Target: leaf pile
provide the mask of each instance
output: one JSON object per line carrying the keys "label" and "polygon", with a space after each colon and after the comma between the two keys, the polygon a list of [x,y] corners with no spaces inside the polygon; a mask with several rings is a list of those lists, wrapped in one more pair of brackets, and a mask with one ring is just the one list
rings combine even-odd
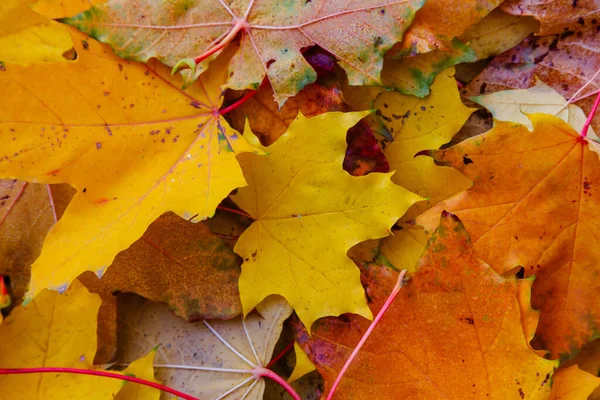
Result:
{"label": "leaf pile", "polygon": [[[277,399],[286,391],[295,398],[599,399],[600,281],[600,117],[594,114],[600,100],[599,7],[596,1],[450,0],[287,1],[259,0],[6,0],[0,7],[0,292],[0,399],[158,400],[162,398]],[[404,285],[395,286],[400,270],[409,270]]]}

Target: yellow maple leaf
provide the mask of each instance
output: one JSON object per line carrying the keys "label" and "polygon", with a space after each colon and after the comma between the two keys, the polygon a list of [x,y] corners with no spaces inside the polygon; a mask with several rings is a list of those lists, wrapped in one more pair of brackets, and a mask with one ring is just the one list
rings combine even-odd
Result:
{"label": "yellow maple leaf", "polygon": [[[348,249],[361,241],[388,236],[392,225],[420,197],[391,182],[391,173],[352,177],[341,168],[346,146],[346,131],[368,113],[342,113],[332,112],[308,119],[300,114],[292,123],[285,134],[272,145],[264,149],[269,156],[241,155],[239,159],[249,186],[239,190],[232,199],[256,220],[240,237],[234,249],[244,260],[239,285],[243,309],[246,314],[269,294],[279,294],[286,298],[306,326],[310,327],[315,320],[321,317],[349,312],[371,317],[360,282],[358,269],[346,255]],[[246,127],[250,140],[260,147],[250,128]]]}
{"label": "yellow maple leaf", "polygon": [[47,236],[40,256],[32,266],[32,275],[28,297],[34,296],[44,288],[64,290],[73,279],[86,270],[93,270],[100,276],[116,255],[140,237],[151,222],[168,210],[187,218],[204,219],[212,215],[217,204],[234,189],[246,184],[235,155],[251,149],[244,139],[239,137],[219,115],[221,85],[226,81],[226,69],[219,62],[199,82],[184,93],[179,89],[181,80],[171,77],[168,69],[156,62],[146,64],[124,61],[113,55],[107,47],[71,29],[78,56],[76,61],[67,63],[35,64],[25,67],[9,64],[0,76],[0,94],[8,100],[0,111],[0,176],[44,183],[69,183],[78,191],[61,218]]}
{"label": "yellow maple leaf", "polygon": [[33,10],[52,19],[64,18],[84,11],[95,5],[99,5],[107,2],[109,0],[19,0],[22,2],[30,5]]}
{"label": "yellow maple leaf", "polygon": [[[48,290],[44,291],[26,307],[16,307],[0,326],[0,368],[68,367],[73,368],[89,368],[96,352],[96,320],[101,301],[98,295],[92,294],[79,282],[75,281],[64,295]],[[40,374],[0,375],[0,399],[56,400],[70,398],[93,400],[112,399],[122,386],[122,381],[94,376],[66,374],[49,374]]]}
{"label": "yellow maple leaf", "polygon": [[594,392],[596,388],[600,387],[600,378],[593,375],[588,372],[579,369],[577,365],[573,365],[567,368],[560,368],[553,376],[553,382],[552,391],[549,400],[573,400],[588,399]]}
{"label": "yellow maple leaf", "polygon": [[35,12],[19,0],[3,0],[0,4],[0,61],[7,63],[27,64],[33,62],[44,62],[67,61],[62,55],[73,46],[68,32],[63,25],[49,19],[42,15]]}

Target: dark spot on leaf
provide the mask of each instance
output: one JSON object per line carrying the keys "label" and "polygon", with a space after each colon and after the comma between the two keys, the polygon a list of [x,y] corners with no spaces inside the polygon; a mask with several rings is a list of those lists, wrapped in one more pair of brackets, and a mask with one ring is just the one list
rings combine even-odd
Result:
{"label": "dark spot on leaf", "polygon": [[82,44],[84,50],[89,50],[89,44],[87,40],[81,40]]}
{"label": "dark spot on leaf", "polygon": [[579,17],[577,21],[581,26],[585,26],[585,21],[583,17]]}
{"label": "dark spot on leaf", "polygon": [[464,165],[472,164],[473,163],[472,159],[468,158],[466,154],[464,157],[463,155],[463,161]]}
{"label": "dark spot on leaf", "polygon": [[6,71],[6,68],[4,63],[0,61],[0,71]]}
{"label": "dark spot on leaf", "polygon": [[572,2],[572,6],[575,7],[577,7],[578,0],[573,0]]}
{"label": "dark spot on leaf", "polygon": [[101,149],[102,147],[102,146],[101,142],[96,142],[96,147],[97,149]]}
{"label": "dark spot on leaf", "polygon": [[87,190],[87,188],[84,188],[82,192],[85,193]]}
{"label": "dark spot on leaf", "polygon": [[376,48],[380,46],[383,42],[383,39],[379,36],[378,36],[374,38],[373,46]]}
{"label": "dark spot on leaf", "polygon": [[569,30],[566,31],[560,35],[560,39],[564,39],[573,35],[576,32]]}
{"label": "dark spot on leaf", "polygon": [[523,399],[525,398],[525,395],[522,389],[523,388],[520,388],[518,389],[520,397]]}
{"label": "dark spot on leaf", "polygon": [[124,70],[123,69],[123,68],[122,64],[118,63],[119,72],[120,71]]}
{"label": "dark spot on leaf", "polygon": [[381,15],[385,15],[386,12],[385,9],[381,9],[380,12]]}
{"label": "dark spot on leaf", "polygon": [[484,82],[480,87],[479,92],[481,95],[485,93],[486,88],[487,84]]}
{"label": "dark spot on leaf", "polygon": [[196,101],[192,101],[191,103],[190,101],[190,105],[195,108],[199,109],[201,108],[201,104],[200,103]]}
{"label": "dark spot on leaf", "polygon": [[426,107],[425,106],[421,106],[420,108],[422,111],[426,111]]}

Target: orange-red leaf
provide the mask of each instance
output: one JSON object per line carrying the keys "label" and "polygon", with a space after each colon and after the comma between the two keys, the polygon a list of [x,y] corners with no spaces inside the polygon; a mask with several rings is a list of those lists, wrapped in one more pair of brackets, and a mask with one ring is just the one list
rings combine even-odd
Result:
{"label": "orange-red leaf", "polygon": [[600,163],[597,154],[590,150],[587,143],[569,125],[555,117],[543,114],[534,114],[531,118],[534,128],[531,133],[522,125],[510,123],[498,123],[491,131],[463,142],[446,150],[432,151],[431,155],[436,161],[457,169],[474,182],[472,187],[450,199],[440,203],[416,220],[431,232],[437,224],[437,215],[443,210],[454,212],[461,218],[470,233],[479,256],[500,273],[524,266],[526,276],[536,275],[532,295],[533,308],[542,310],[536,340],[540,348],[549,349],[554,357],[575,351],[596,335],[600,329],[600,284],[597,277],[600,272]]}
{"label": "orange-red leaf", "polygon": [[[528,345],[528,338],[522,326],[522,319],[531,319],[531,311],[523,308],[520,303],[521,290],[515,277],[503,278],[478,258],[463,226],[452,214],[445,214],[436,233],[428,244],[428,249],[418,263],[417,271],[402,289],[346,373],[335,395],[335,399],[397,399],[404,398],[427,399],[546,399],[550,390],[549,377],[556,363],[539,357]],[[358,316],[349,316],[344,319],[330,318],[319,320],[313,327],[311,338],[302,329],[298,340],[324,378],[327,392],[342,366],[370,323]],[[386,267],[370,264],[363,272],[363,281],[366,285],[373,313],[380,309],[396,282],[397,273]]]}

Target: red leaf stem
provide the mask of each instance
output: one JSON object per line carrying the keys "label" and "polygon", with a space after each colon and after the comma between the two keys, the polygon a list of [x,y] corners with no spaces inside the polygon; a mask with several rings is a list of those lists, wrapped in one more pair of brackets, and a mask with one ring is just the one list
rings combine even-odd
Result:
{"label": "red leaf stem", "polygon": [[256,377],[267,377],[271,379],[283,387],[294,400],[301,400],[300,396],[296,392],[290,384],[284,379],[280,376],[274,372],[268,369],[263,367],[258,366],[254,368],[253,372]]}
{"label": "red leaf stem", "polygon": [[44,373],[64,373],[99,376],[104,377],[123,380],[140,384],[164,391],[186,400],[201,400],[197,398],[161,384],[153,382],[132,376],[106,371],[101,371],[73,368],[51,367],[41,367],[39,368],[26,368],[4,369],[0,369],[0,375],[21,374]]}
{"label": "red leaf stem", "polygon": [[240,215],[254,220],[250,215],[242,211],[230,208],[225,206],[219,205],[218,204],[217,209],[218,209]]}
{"label": "red leaf stem", "polygon": [[257,92],[257,90],[253,90],[248,92],[247,92],[244,96],[232,104],[223,109],[219,110],[219,113],[221,116],[224,115],[240,106],[254,96]]}
{"label": "red leaf stem", "polygon": [[288,353],[294,347],[294,343],[293,341],[287,345],[277,356],[273,357],[269,363],[267,364],[266,368],[270,368],[278,361]]}
{"label": "red leaf stem", "polygon": [[335,380],[327,396],[326,400],[331,400],[343,376],[362,347],[393,301],[399,292],[403,285],[403,280],[407,270],[402,270],[399,275],[396,285],[373,321],[353,351]]}
{"label": "red leaf stem", "polygon": [[587,135],[588,130],[594,116],[600,104],[600,92],[599,92],[594,103],[592,108],[586,120],[581,132],[581,136],[585,138]]}

